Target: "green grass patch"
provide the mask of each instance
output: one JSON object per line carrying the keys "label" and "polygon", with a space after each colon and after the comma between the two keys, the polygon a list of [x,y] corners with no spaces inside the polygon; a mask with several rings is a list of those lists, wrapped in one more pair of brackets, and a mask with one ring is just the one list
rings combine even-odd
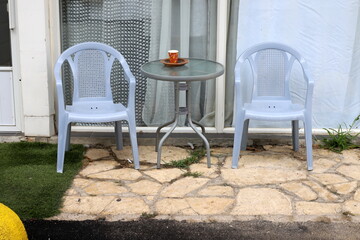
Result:
{"label": "green grass patch", "polygon": [[185,177],[192,177],[197,178],[203,175],[203,173],[199,172],[187,172],[182,175]]}
{"label": "green grass patch", "polygon": [[358,136],[359,134],[360,133],[354,134],[352,130],[355,128],[359,121],[360,117],[360,115],[358,115],[353,121],[350,125],[344,124],[342,125],[340,124],[337,129],[331,128],[325,128],[323,129],[327,131],[328,135],[329,136],[323,139],[322,138],[322,142],[321,147],[339,153],[343,151],[349,149],[356,148],[359,146],[353,143]]}
{"label": "green grass patch", "polygon": [[207,151],[203,148],[199,148],[192,151],[191,156],[188,157],[184,159],[175,161],[171,161],[170,163],[166,163],[165,166],[169,167],[184,168],[189,168],[190,165],[196,163],[198,163],[201,159],[201,158],[205,156],[206,152]]}
{"label": "green grass patch", "polygon": [[150,219],[154,218],[159,214],[155,212],[153,213],[151,213],[143,212],[140,217],[142,219]]}
{"label": "green grass patch", "polygon": [[72,145],[70,151],[66,152],[64,168],[64,174],[56,173],[57,145],[53,144],[34,142],[19,142],[15,143],[0,143],[0,202],[6,205],[18,214],[21,219],[35,219],[51,217],[59,213],[63,195],[70,186],[74,177],[78,172],[82,165],[83,154],[85,149],[82,145]]}

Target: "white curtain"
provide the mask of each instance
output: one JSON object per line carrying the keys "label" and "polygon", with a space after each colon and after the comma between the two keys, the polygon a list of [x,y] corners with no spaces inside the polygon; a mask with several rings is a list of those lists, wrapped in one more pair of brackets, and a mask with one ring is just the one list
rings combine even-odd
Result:
{"label": "white curtain", "polygon": [[[216,56],[216,1],[212,0],[153,0],[152,4],[150,56],[150,60],[155,60],[163,58],[167,58],[167,51],[171,49],[178,49],[180,57],[186,58],[191,57],[215,60]],[[143,112],[143,120],[147,126],[157,126],[161,124],[172,120],[174,115],[174,84],[170,82],[148,79],[148,81]],[[206,126],[214,126],[215,104],[214,100],[215,92],[215,84],[214,80],[203,82],[197,82],[191,83],[192,104],[191,109],[193,118]],[[181,106],[185,106],[185,96],[181,94],[180,99]],[[181,124],[185,123],[183,118]]]}
{"label": "white curtain", "polygon": [[[343,123],[351,123],[360,112],[360,0],[318,0],[314,1],[308,0],[293,0],[289,1],[279,0],[240,0],[238,24],[237,51],[237,57],[247,48],[255,44],[267,41],[273,41],[287,44],[298,50],[304,57],[308,63],[315,82],[313,101],[313,128],[335,127]],[[254,122],[251,127],[274,126],[266,123],[258,123]],[[232,119],[229,113],[227,120]],[[227,105],[233,105],[228,100]],[[231,90],[226,93],[232,95]],[[275,126],[289,126],[280,124]]]}

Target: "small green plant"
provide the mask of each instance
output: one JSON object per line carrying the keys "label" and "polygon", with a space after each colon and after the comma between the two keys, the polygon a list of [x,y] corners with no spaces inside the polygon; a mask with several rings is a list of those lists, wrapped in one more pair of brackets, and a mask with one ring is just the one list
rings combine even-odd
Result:
{"label": "small green plant", "polygon": [[355,214],[349,211],[346,211],[342,213],[344,216],[355,216]]}
{"label": "small green plant", "polygon": [[359,121],[360,117],[360,115],[358,115],[349,126],[347,124],[343,124],[343,127],[340,123],[338,128],[337,129],[331,128],[324,128],[327,132],[330,135],[322,140],[323,144],[320,146],[322,147],[329,150],[340,153],[344,150],[350,149],[359,147],[355,143],[354,145],[354,141],[358,136],[360,133],[353,134],[352,130],[357,127],[356,126]]}
{"label": "small green plant", "polygon": [[199,172],[187,172],[182,175],[185,177],[192,177],[197,178],[201,176],[202,176],[203,173]]}
{"label": "small green plant", "polygon": [[206,152],[204,148],[198,148],[200,149],[195,149],[191,154],[191,156],[184,159],[175,161],[171,161],[170,163],[166,163],[165,166],[171,167],[182,168],[188,168],[191,164],[196,163],[197,163],[202,159],[200,158],[204,157]]}
{"label": "small green plant", "polygon": [[143,212],[140,217],[142,219],[150,219],[156,217],[158,214],[156,212],[152,213]]}

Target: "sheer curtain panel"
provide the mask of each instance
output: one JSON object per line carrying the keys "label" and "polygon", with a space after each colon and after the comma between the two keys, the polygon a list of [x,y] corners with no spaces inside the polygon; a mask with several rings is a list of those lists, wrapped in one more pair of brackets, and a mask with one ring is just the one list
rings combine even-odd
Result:
{"label": "sheer curtain panel", "polygon": [[[186,58],[190,57],[216,60],[216,11],[217,1],[211,0],[153,0],[152,16],[150,53],[149,58],[152,60],[167,58],[167,51],[171,49],[178,49],[180,57]],[[143,121],[149,126],[157,126],[173,119],[174,113],[174,84],[170,82],[160,81],[149,79],[148,81],[143,114]],[[192,112],[193,119],[201,123],[206,126],[214,126],[215,106],[215,80],[211,80],[204,82],[195,82],[191,83],[191,92],[193,101]],[[184,105],[185,97],[180,95],[180,103]],[[184,120],[179,124],[185,124]]]}
{"label": "sheer curtain panel", "polygon": [[[311,1],[299,0],[290,1],[276,0],[263,1],[259,0],[241,0],[239,6],[237,44],[237,57],[250,46],[259,43],[268,41],[284,43],[291,46],[299,51],[307,61],[315,82],[313,101],[313,128],[336,127],[340,124],[351,123],[360,112],[360,1],[356,0]],[[293,83],[292,88],[292,94],[295,101],[304,101],[304,84],[299,70],[296,66],[292,74]],[[252,124],[251,127],[291,127],[282,123],[275,125],[271,125],[264,123],[258,122]],[[249,91],[244,85],[243,92],[243,97],[246,102]],[[228,109],[232,109],[233,100],[229,96],[227,103]],[[232,118],[229,110],[225,120],[228,126]],[[228,88],[226,94],[232,96],[232,89]],[[234,81],[228,77],[227,81]],[[230,86],[234,82],[228,82]],[[232,71],[228,68],[228,72]],[[245,72],[242,74],[250,74]]]}
{"label": "sheer curtain panel", "polygon": [[[62,20],[62,51],[78,43],[90,41],[101,42],[109,45],[123,53],[137,81],[136,94],[136,120],[138,126],[156,126],[173,118],[174,114],[174,94],[173,83],[149,80],[143,77],[140,71],[140,66],[148,61],[167,57],[167,51],[171,49],[178,49],[181,57],[192,57],[216,60],[216,0],[85,0],[61,0]],[[214,126],[215,107],[215,80],[210,81],[193,83],[191,90],[193,102],[192,110],[193,118],[206,126]],[[118,83],[123,80],[121,66],[116,66],[111,76],[114,93],[114,101],[125,102],[126,98],[119,94],[128,90]],[[71,79],[68,73],[68,83],[65,87],[67,94],[67,101],[71,101]],[[185,97],[180,100],[184,103]]]}

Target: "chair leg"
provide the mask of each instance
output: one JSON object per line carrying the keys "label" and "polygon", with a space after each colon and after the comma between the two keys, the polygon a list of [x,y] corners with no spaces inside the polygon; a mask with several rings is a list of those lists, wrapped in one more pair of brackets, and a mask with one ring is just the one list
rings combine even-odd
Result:
{"label": "chair leg", "polygon": [[241,146],[241,150],[246,150],[248,138],[248,131],[249,123],[249,119],[248,119],[244,121],[244,126],[242,135]]}
{"label": "chair leg", "polygon": [[67,127],[66,141],[65,150],[65,151],[69,151],[70,150],[70,146],[71,130],[71,123],[69,123]]}
{"label": "chair leg", "polygon": [[244,125],[244,115],[243,113],[239,113],[236,117],[235,127],[234,142],[233,147],[232,164],[232,168],[237,168],[238,166],[238,160],[240,156],[240,150],[242,137]]}
{"label": "chair leg", "polygon": [[129,133],[131,142],[132,150],[134,161],[134,165],[135,169],[139,169],[140,168],[139,157],[137,140],[136,131],[136,126],[135,117],[130,115],[128,123],[129,125]]}
{"label": "chair leg", "polygon": [[313,166],[312,149],[312,127],[311,118],[305,118],[304,124],[305,136],[306,145],[307,161],[307,168],[309,171],[313,170]]}
{"label": "chair leg", "polygon": [[299,149],[299,121],[297,120],[293,120],[292,123],[292,139],[293,149],[294,151],[298,151]]}
{"label": "chair leg", "polygon": [[123,148],[123,142],[122,129],[122,125],[121,121],[116,121],[115,124],[115,135],[117,150],[122,150]]}
{"label": "chair leg", "polygon": [[59,120],[58,133],[58,140],[57,159],[57,172],[59,173],[63,173],[64,159],[65,155],[65,151],[67,142],[67,138],[69,138],[68,133],[68,127],[69,123],[63,120]]}

